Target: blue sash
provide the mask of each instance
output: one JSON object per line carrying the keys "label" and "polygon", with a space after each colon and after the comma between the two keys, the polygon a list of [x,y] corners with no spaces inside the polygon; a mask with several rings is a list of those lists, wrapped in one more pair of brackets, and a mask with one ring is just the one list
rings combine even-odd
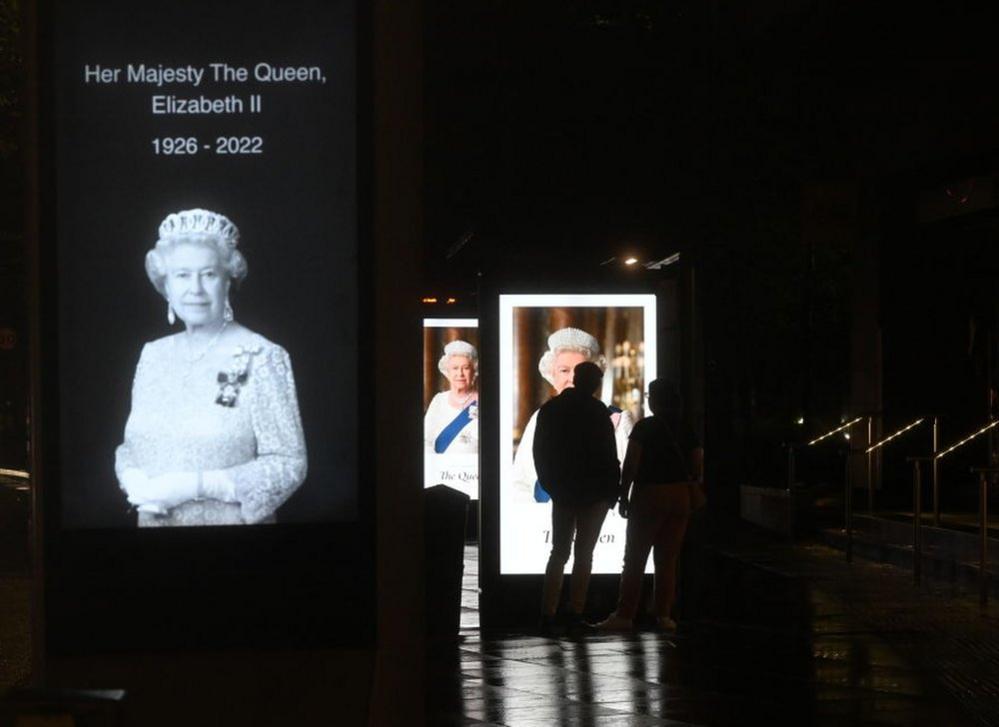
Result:
{"label": "blue sash", "polygon": [[551,499],[550,495],[543,487],[537,479],[534,484],[534,500],[539,503],[543,503],[547,502]]}
{"label": "blue sash", "polygon": [[441,432],[435,440],[434,445],[434,451],[439,454],[444,453],[461,431],[472,419],[469,410],[474,403],[461,410],[461,411]]}

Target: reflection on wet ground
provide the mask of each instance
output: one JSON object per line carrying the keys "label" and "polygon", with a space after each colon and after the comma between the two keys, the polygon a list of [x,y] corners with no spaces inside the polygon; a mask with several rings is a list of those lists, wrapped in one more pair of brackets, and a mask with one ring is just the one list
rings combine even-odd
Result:
{"label": "reflection on wet ground", "polygon": [[461,642],[431,647],[429,725],[739,725],[762,724],[813,725],[940,725],[999,724],[999,631],[995,617],[980,612],[974,598],[933,587],[913,588],[910,574],[888,566],[866,563],[845,564],[840,553],[817,546],[791,547],[752,539],[704,549],[688,560],[687,593],[677,634],[639,633],[554,639],[525,634],[480,634],[474,625],[475,552],[468,553]]}
{"label": "reflection on wet ground", "polygon": [[10,687],[26,683],[30,673],[31,646],[30,641],[30,594],[31,582],[29,577],[23,574],[7,573],[0,570],[0,694]]}

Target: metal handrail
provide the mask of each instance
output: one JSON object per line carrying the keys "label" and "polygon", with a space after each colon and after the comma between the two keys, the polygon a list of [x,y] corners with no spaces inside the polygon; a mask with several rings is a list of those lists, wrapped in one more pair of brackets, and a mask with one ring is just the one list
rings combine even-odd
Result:
{"label": "metal handrail", "polygon": [[[939,417],[933,417],[933,450],[930,456],[912,457],[906,459],[913,463],[913,579],[916,586],[921,583],[922,563],[922,536],[921,531],[922,509],[922,462],[930,462],[932,466],[934,513],[934,525],[940,525],[938,463],[942,458],[998,426],[999,419],[994,420],[944,449],[939,449]],[[972,468],[972,472],[979,474],[979,596],[981,609],[986,610],[988,605],[988,482],[990,474],[993,478],[999,476],[999,468]],[[849,478],[849,457],[847,457],[845,480],[845,493],[846,557],[848,562],[852,561],[852,545],[851,490]],[[865,450],[868,460],[868,483],[870,488],[872,482],[871,471],[871,454],[878,451],[888,443],[925,421],[925,417],[910,423],[874,444],[870,444]],[[865,417],[858,417],[808,443],[810,446],[852,426]],[[868,443],[870,443],[872,417],[868,417]],[[873,491],[869,489],[869,504],[873,498]]]}
{"label": "metal handrail", "polygon": [[994,476],[999,472],[998,468],[972,468],[971,472],[979,473],[979,598],[980,606],[983,611],[988,607],[989,590],[987,569],[988,553],[988,475]]}
{"label": "metal handrail", "polygon": [[939,486],[938,463],[941,458],[989,431],[999,425],[999,420],[993,420],[976,431],[943,450],[939,450],[936,426],[934,432],[934,455],[932,461],[933,491],[934,521],[934,527],[941,527],[939,499]]}
{"label": "metal handrail", "polygon": [[913,540],[912,547],[913,569],[913,583],[918,586],[921,582],[922,562],[922,537],[921,532],[922,510],[922,475],[921,464],[925,461],[935,461],[935,456],[911,457],[906,460],[913,462]]}
{"label": "metal handrail", "polygon": [[[934,424],[934,454],[929,457],[914,457],[908,459],[914,463],[913,484],[913,574],[915,584],[919,585],[921,577],[921,462],[930,461],[933,467],[934,489],[934,523],[939,527],[939,508],[938,463],[940,459],[989,431],[999,425],[999,420],[994,420],[943,450],[938,450],[938,442],[936,420]],[[979,501],[980,537],[980,559],[979,578],[980,604],[983,609],[987,608],[988,597],[987,564],[987,548],[988,506],[987,485],[988,475],[999,472],[997,468],[972,468],[972,472],[977,472],[979,476],[980,497]]]}
{"label": "metal handrail", "polygon": [[[853,548],[852,525],[852,484],[850,480],[850,451],[844,458],[844,527],[846,534],[846,559],[848,563],[852,562]],[[865,418],[862,414],[849,421],[840,425],[807,443],[807,446],[812,446],[831,437],[836,434],[847,430],[855,424]],[[793,512],[792,492],[793,464],[793,446],[789,451],[789,487],[788,491],[790,512]]]}
{"label": "metal handrail", "polygon": [[[868,511],[873,513],[874,495],[872,472],[872,453],[881,449],[890,442],[915,428],[926,420],[926,417],[921,417],[897,430],[880,441],[869,446],[865,451],[868,458]],[[938,494],[939,490],[938,483],[938,470],[935,460],[932,467],[932,477],[934,497],[934,511],[937,525],[939,519]],[[932,434],[933,454],[937,454],[938,430],[938,417],[932,417]],[[870,442],[870,433],[871,429],[869,420],[869,432],[868,436]]]}
{"label": "metal handrail", "polygon": [[[794,500],[793,495],[796,476],[795,471],[795,450],[801,446],[793,443],[785,443],[787,450],[787,482],[788,504],[788,532],[789,538],[793,543],[794,537]],[[812,446],[838,433],[848,429],[865,417],[859,416],[850,421],[839,425],[826,433],[810,441],[805,446]]]}
{"label": "metal handrail", "polygon": [[852,514],[852,485],[850,475],[850,459],[851,451],[847,451],[844,460],[844,520],[846,535],[846,542],[845,555],[847,563],[852,563],[853,557],[853,537]]}
{"label": "metal handrail", "polygon": [[[846,562],[852,562],[853,541],[852,534],[852,485],[850,477],[850,455],[856,453],[850,450],[844,458],[844,526],[847,541],[846,548]],[[806,446],[813,446],[833,436],[838,433],[846,431],[866,417],[868,421],[868,442],[870,438],[871,424],[874,414],[863,414],[837,426],[831,430],[808,442]],[[789,530],[793,541],[793,509],[794,459],[794,445],[788,445],[788,491],[789,513]],[[867,468],[870,472],[870,461]]]}
{"label": "metal handrail", "polygon": [[999,425],[999,420],[994,420],[985,426],[970,435],[947,448],[938,452],[934,455],[934,459],[938,460],[978,437],[986,432]]}
{"label": "metal handrail", "polygon": [[858,416],[852,420],[836,427],[836,428],[807,443],[807,446],[812,446],[838,433],[847,429],[863,419],[863,416]]}
{"label": "metal handrail", "polygon": [[865,451],[867,455],[878,449],[910,430],[914,428],[923,422],[926,418],[920,418],[905,426],[878,442],[868,447]]}

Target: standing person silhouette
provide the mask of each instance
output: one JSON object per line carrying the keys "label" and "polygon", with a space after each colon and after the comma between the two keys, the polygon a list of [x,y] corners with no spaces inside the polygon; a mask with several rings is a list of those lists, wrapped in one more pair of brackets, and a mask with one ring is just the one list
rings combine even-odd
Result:
{"label": "standing person silhouette", "polygon": [[702,480],[704,452],[691,428],[683,421],[680,395],[672,385],[660,378],[650,383],[648,401],[654,415],[641,420],[631,433],[622,471],[620,503],[621,516],[628,518],[624,564],[619,589],[618,609],[597,627],[606,630],[624,630],[632,628],[638,608],[643,574],[650,550],[654,548],[656,617],[658,628],[667,631],[675,630],[676,625],[671,616],[676,590],[676,567],[691,510],[690,485]]}
{"label": "standing person silhouette", "polygon": [[533,455],[539,480],[552,497],[552,547],[545,573],[541,626],[543,632],[550,633],[553,629],[562,586],[564,569],[571,550],[574,558],[567,620],[570,629],[585,628],[583,614],[592,565],[592,556],[606,513],[617,501],[619,470],[613,426],[607,414],[607,408],[596,396],[603,377],[601,369],[593,362],[583,362],[575,366],[572,384],[540,408],[533,443]]}

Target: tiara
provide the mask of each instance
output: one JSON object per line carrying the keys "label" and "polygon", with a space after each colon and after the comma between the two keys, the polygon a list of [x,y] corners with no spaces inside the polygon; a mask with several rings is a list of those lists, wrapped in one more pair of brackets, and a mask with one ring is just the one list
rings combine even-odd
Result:
{"label": "tiara", "polygon": [[551,334],[548,339],[548,346],[550,351],[556,351],[557,349],[569,347],[586,349],[592,352],[593,356],[600,353],[600,347],[597,339],[590,334],[577,328],[567,327],[558,330]]}
{"label": "tiara", "polygon": [[445,356],[457,355],[462,356],[477,357],[477,352],[475,347],[466,341],[455,339],[446,344],[443,349]]}
{"label": "tiara", "polygon": [[159,227],[159,241],[168,241],[180,238],[198,237],[215,238],[231,249],[235,248],[239,239],[239,230],[228,218],[223,215],[203,209],[192,209],[169,214],[163,221]]}

